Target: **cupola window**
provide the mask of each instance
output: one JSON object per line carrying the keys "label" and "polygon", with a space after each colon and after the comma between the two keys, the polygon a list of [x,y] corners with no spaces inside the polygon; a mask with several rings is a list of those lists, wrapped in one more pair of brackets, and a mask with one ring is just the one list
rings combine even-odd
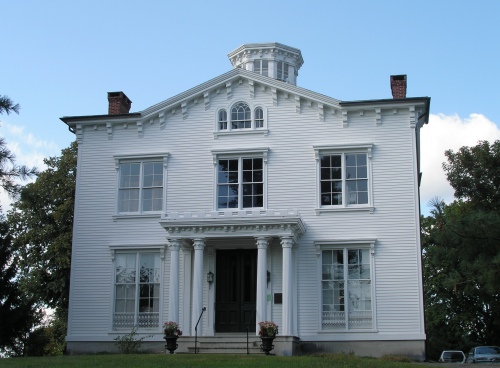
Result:
{"label": "cupola window", "polygon": [[284,82],[288,82],[288,74],[289,64],[281,61],[277,63],[277,79]]}
{"label": "cupola window", "polygon": [[268,76],[268,71],[269,69],[268,64],[268,60],[254,60],[254,72],[261,74],[261,75]]}

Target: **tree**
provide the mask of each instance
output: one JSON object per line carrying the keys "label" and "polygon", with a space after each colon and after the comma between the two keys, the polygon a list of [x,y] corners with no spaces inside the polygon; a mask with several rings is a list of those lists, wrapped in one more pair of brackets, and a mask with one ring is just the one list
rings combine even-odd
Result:
{"label": "tree", "polygon": [[[22,342],[32,326],[40,321],[42,313],[36,301],[25,294],[18,281],[19,271],[18,259],[13,248],[13,236],[3,215],[0,208],[0,327],[0,349],[10,355],[23,355],[23,346]],[[15,157],[7,147],[4,139],[0,137],[0,186],[14,198],[18,192],[20,187],[15,181],[19,179],[26,179],[36,174],[36,169],[29,169],[24,166],[15,165]],[[14,112],[19,113],[19,104],[15,104],[6,96],[0,96],[0,114]]]}
{"label": "tree", "polygon": [[13,208],[9,213],[8,218],[15,238],[14,243],[19,258],[20,272],[20,281],[29,293],[48,306],[55,309],[67,310],[69,297],[70,270],[74,203],[76,176],[77,146],[75,141],[70,147],[63,150],[61,157],[53,157],[43,160],[48,168],[39,174],[36,181],[22,188],[19,199],[13,204]]}
{"label": "tree", "polygon": [[0,136],[0,185],[12,198],[16,198],[20,189],[20,185],[16,181],[17,179],[24,180],[34,177],[37,173],[37,168],[29,168],[24,165],[15,165],[15,156],[6,146],[6,141]]}
{"label": "tree", "polygon": [[7,96],[1,96],[0,94],[0,114],[1,114],[5,113],[10,114],[12,111],[18,114],[19,114],[19,110],[20,108],[19,104],[14,104],[14,102]]}
{"label": "tree", "polygon": [[17,260],[13,257],[12,243],[13,239],[5,220],[1,215],[0,224],[0,327],[0,346],[1,350],[9,352],[10,355],[23,355],[23,344],[21,343],[34,324],[40,321],[42,314],[38,304],[34,300],[27,298],[21,289],[17,280],[18,271]]}
{"label": "tree", "polygon": [[500,203],[500,141],[496,140],[491,146],[488,141],[480,141],[475,147],[462,147],[455,154],[451,149],[445,152],[448,162],[443,164],[443,168],[446,173],[447,179],[455,191],[455,197],[470,203],[476,208],[487,210],[499,209]]}
{"label": "tree", "polygon": [[[6,141],[0,136],[0,185],[11,197],[15,198],[19,189],[19,185],[14,181],[17,179],[25,180],[34,176],[37,172],[37,168],[28,168],[23,165],[19,166],[15,164],[15,156],[6,146]],[[0,96],[0,114],[6,113],[9,114],[13,111],[19,115],[20,104],[15,104],[6,96]]]}
{"label": "tree", "polygon": [[430,356],[436,358],[440,350],[454,348],[466,350],[474,345],[483,344],[500,345],[500,195],[498,186],[500,155],[500,142],[496,141],[491,145],[487,142],[480,142],[476,147],[462,147],[458,152],[446,151],[448,162],[443,164],[448,180],[455,190],[456,201],[448,204],[435,199],[431,216],[422,219],[422,241],[423,255],[426,322]]}

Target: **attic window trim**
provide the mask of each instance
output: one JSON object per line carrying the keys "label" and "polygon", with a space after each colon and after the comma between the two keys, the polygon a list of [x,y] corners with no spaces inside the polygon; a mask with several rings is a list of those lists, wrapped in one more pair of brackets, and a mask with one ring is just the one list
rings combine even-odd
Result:
{"label": "attic window trim", "polygon": [[[266,136],[268,135],[269,131],[267,127],[267,108],[265,105],[248,102],[244,100],[240,100],[227,106],[223,106],[216,110],[215,113],[214,140],[221,136],[244,134],[260,134]],[[240,108],[240,107],[245,105],[249,108],[250,118],[244,121],[240,119],[240,120],[233,121],[233,109],[236,107]],[[241,125],[244,122],[250,122],[250,127],[234,127],[235,123]],[[259,110],[259,115],[257,115],[257,110]],[[222,115],[224,118],[220,119]]]}

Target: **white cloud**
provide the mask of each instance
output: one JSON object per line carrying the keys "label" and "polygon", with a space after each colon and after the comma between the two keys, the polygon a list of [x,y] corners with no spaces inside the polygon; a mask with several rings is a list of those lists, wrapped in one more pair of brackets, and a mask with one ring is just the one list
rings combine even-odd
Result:
{"label": "white cloud", "polygon": [[462,118],[457,115],[449,116],[442,114],[431,114],[428,124],[421,129],[421,140],[420,144],[421,152],[421,170],[422,174],[421,191],[421,205],[423,214],[428,213],[429,209],[428,204],[431,199],[435,197],[439,197],[447,203],[452,202],[454,191],[447,181],[441,164],[447,160],[443,152],[450,149],[456,152],[461,146],[474,146],[481,140],[486,140],[492,142],[500,138],[500,128],[493,122],[481,114],[472,114],[468,117]]}
{"label": "white cloud", "polygon": [[[0,135],[5,139],[7,147],[16,157],[15,161],[17,165],[25,165],[28,167],[36,167],[41,171],[45,170],[44,158],[60,155],[61,149],[53,142],[37,138],[33,133],[27,131],[26,126],[12,124],[3,120],[0,125]],[[2,212],[6,213],[10,206],[12,201],[4,191],[0,188],[0,203],[2,207]]]}

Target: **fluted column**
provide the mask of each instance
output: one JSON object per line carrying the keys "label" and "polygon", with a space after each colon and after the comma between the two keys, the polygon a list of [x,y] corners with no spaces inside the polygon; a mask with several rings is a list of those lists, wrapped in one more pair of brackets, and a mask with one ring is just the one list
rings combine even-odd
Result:
{"label": "fluted column", "polygon": [[[203,256],[205,244],[205,239],[194,239],[194,265],[193,288],[193,299],[192,320],[191,324],[192,328],[192,335],[195,336],[195,328],[203,308]],[[198,326],[198,336],[202,336],[202,321]]]}
{"label": "fluted column", "polygon": [[266,304],[267,274],[267,250],[269,239],[268,237],[257,237],[256,240],[258,250],[257,267],[257,280],[256,311],[256,330],[258,334],[259,329],[258,322],[266,321],[266,314],[267,308]]}
{"label": "fluted column", "polygon": [[181,244],[181,239],[169,239],[170,259],[170,273],[169,296],[169,306],[168,317],[169,321],[179,322],[179,252]]}
{"label": "fluted column", "polygon": [[292,259],[292,253],[293,239],[290,237],[282,237],[281,241],[283,252],[283,289],[282,320],[283,318],[282,324],[281,335],[292,335],[292,324],[293,298]]}

